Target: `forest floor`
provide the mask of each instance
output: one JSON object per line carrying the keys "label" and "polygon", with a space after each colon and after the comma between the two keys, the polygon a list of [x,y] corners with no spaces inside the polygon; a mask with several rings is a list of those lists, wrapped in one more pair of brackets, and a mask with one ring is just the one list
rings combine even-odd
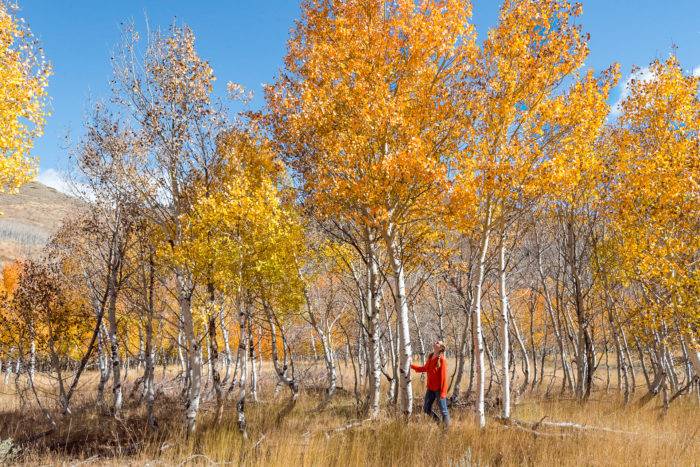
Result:
{"label": "forest floor", "polygon": [[[624,406],[613,390],[598,389],[584,406],[572,400],[529,393],[515,402],[512,418],[531,424],[512,423],[508,425],[498,422],[498,408],[490,410],[486,429],[480,431],[468,403],[451,407],[452,425],[447,431],[419,413],[424,383],[415,377],[415,415],[407,418],[393,414],[386,406],[379,420],[366,421],[357,413],[354,390],[340,389],[328,406],[318,407],[324,392],[308,388],[303,389],[294,407],[288,412],[289,391],[284,387],[275,396],[272,372],[264,368],[259,401],[247,403],[248,438],[244,439],[237,429],[235,405],[229,400],[220,424],[215,424],[211,397],[203,404],[196,434],[186,439],[182,429],[182,405],[175,382],[158,395],[156,410],[159,427],[154,431],[147,429],[144,406],[128,396],[132,383],[125,384],[125,408],[120,419],[116,420],[97,409],[93,399],[95,374],[85,381],[70,417],[57,416],[58,428],[47,435],[48,423],[34,403],[22,407],[11,382],[3,386],[0,379],[0,464],[7,462],[31,465],[285,465],[443,465],[447,466],[502,465],[696,465],[700,462],[700,415],[697,396],[676,399],[666,414],[661,413],[658,398],[639,409],[634,403]],[[573,427],[552,426],[558,422],[572,422],[583,426]]]}

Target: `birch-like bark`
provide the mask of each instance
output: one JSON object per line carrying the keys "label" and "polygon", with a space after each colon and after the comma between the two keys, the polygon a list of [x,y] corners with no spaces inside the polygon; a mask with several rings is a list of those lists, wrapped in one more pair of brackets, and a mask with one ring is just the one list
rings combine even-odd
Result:
{"label": "birch-like bark", "polygon": [[258,369],[256,365],[256,361],[257,357],[256,348],[254,340],[254,336],[252,330],[252,324],[250,320],[248,322],[249,355],[251,367],[251,395],[253,402],[258,402]]}
{"label": "birch-like bark", "polygon": [[212,384],[216,400],[216,406],[217,420],[221,419],[219,414],[223,411],[223,406],[224,400],[221,377],[219,371],[219,357],[216,328],[217,328],[217,312],[216,295],[214,285],[210,282],[207,287],[209,295],[208,312],[208,348],[209,365]]}
{"label": "birch-like bark", "polygon": [[489,381],[485,391],[485,397],[487,397],[491,392],[494,378],[496,378],[498,384],[500,384],[500,378],[497,371],[496,366],[495,360],[490,348],[488,341],[484,339],[483,343],[486,357],[487,357],[489,365]]}
{"label": "birch-like bark", "polygon": [[510,307],[508,307],[508,311],[511,323],[518,347],[523,359],[523,365],[524,381],[517,390],[517,394],[522,394],[525,390],[529,383],[531,372],[531,364],[519,326],[516,319],[513,316]]}
{"label": "birch-like bark", "polygon": [[388,308],[385,305],[384,312],[387,338],[389,345],[391,369],[392,371],[392,377],[389,384],[388,395],[388,399],[390,403],[395,405],[397,401],[398,370],[398,359],[396,341],[392,329]]}
{"label": "birch-like bark", "polygon": [[412,358],[412,352],[409,323],[409,312],[406,294],[405,273],[395,225],[390,224],[385,233],[386,242],[394,279],[395,308],[397,313],[399,341],[399,361],[400,375],[399,394],[400,408],[403,413],[409,416],[412,412],[413,398],[410,370]]}
{"label": "birch-like bark", "polygon": [[[4,366],[4,372],[3,385],[7,385],[11,374],[12,372],[12,362],[10,357],[8,356]],[[9,355],[10,354],[11,355],[13,349],[10,349]]]}
{"label": "birch-like bark", "polygon": [[[270,329],[270,335],[271,355],[273,366],[278,377],[279,382],[289,387],[292,394],[291,402],[293,403],[297,400],[299,389],[298,384],[294,376],[293,360],[290,354],[290,360],[292,374],[288,376],[288,371],[290,367],[287,363],[288,347],[283,329],[279,324],[278,320],[269,304],[264,304],[264,308],[267,314],[268,322]],[[283,363],[280,364],[277,348],[277,328],[280,329],[284,353]]]}
{"label": "birch-like bark", "polygon": [[145,346],[144,379],[145,385],[144,389],[147,412],[147,424],[152,429],[156,427],[156,423],[154,411],[155,393],[155,347],[153,344],[153,330],[152,319],[148,318],[146,323],[145,336]]}
{"label": "birch-like bark", "polygon": [[502,417],[506,419],[510,418],[511,403],[510,402],[510,376],[509,371],[510,363],[509,359],[510,353],[509,322],[506,277],[505,242],[505,236],[501,233],[499,252],[499,279],[501,304],[502,334],[501,344],[502,348],[501,356],[502,356],[501,382],[502,386]]}
{"label": "birch-like bark", "polygon": [[700,346],[695,339],[691,337],[688,352],[689,359],[692,366],[694,370],[696,377],[700,378]]}
{"label": "birch-like bark", "polygon": [[487,203],[487,213],[486,218],[483,224],[479,261],[478,275],[476,287],[474,326],[474,344],[476,368],[477,372],[476,378],[477,386],[477,415],[480,428],[484,428],[486,424],[484,394],[485,378],[484,355],[484,345],[482,323],[482,292],[486,269],[486,261],[491,230],[491,208],[490,203]]}
{"label": "birch-like bark", "polygon": [[576,236],[574,230],[574,223],[571,219],[566,223],[567,233],[566,231],[567,256],[573,285],[574,299],[574,303],[578,327],[578,342],[576,355],[577,369],[577,375],[576,396],[581,400],[585,400],[589,398],[592,387],[593,375],[594,370],[593,357],[592,340],[590,334],[588,319],[585,312],[583,300],[583,294],[578,266]]}
{"label": "birch-like bark", "polygon": [[247,384],[246,378],[248,372],[247,368],[248,348],[247,324],[248,316],[246,305],[243,305],[239,311],[239,342],[237,354],[237,368],[239,375],[238,388],[239,386],[238,396],[236,405],[238,429],[246,440],[248,438],[245,411],[245,404]]}
{"label": "birch-like bark", "polygon": [[145,360],[144,335],[144,331],[140,325],[138,327],[139,342],[138,347],[138,351],[136,369],[140,369],[142,365],[145,365]]}
{"label": "birch-like bark", "polygon": [[422,336],[421,327],[418,321],[417,316],[415,311],[415,307],[410,306],[411,315],[414,325],[416,329],[416,336],[418,340],[419,346],[419,354],[421,361],[425,361],[426,354],[425,345],[424,341]]}
{"label": "birch-like bark", "polygon": [[6,363],[3,381],[3,384],[6,385],[8,384],[13,371],[13,363],[11,358],[8,358],[7,362]]}
{"label": "birch-like bark", "polygon": [[375,418],[379,416],[380,398],[381,365],[379,344],[380,334],[379,317],[380,299],[380,290],[381,286],[376,244],[372,235],[368,231],[366,244],[367,248],[367,262],[368,284],[366,294],[366,304],[365,308],[368,336],[369,389],[368,412],[369,418]]}
{"label": "birch-like bark", "polygon": [[228,389],[227,394],[231,393],[235,388],[237,383],[238,383],[238,377],[240,365],[239,356],[239,354],[237,350],[235,360],[233,364],[233,371]]}
{"label": "birch-like bark", "polygon": [[438,322],[438,340],[443,341],[444,343],[445,338],[444,319],[445,315],[445,311],[442,296],[439,287],[435,286],[435,293],[437,306]]}
{"label": "birch-like bark", "polygon": [[122,390],[121,362],[119,352],[119,342],[117,334],[118,330],[117,326],[116,309],[117,295],[116,274],[110,274],[108,312],[110,355],[112,374],[112,391],[113,395],[112,410],[113,416],[118,416],[122,408],[123,399]]}
{"label": "birch-like bark", "polygon": [[360,331],[357,336],[357,354],[358,364],[359,378],[362,379],[366,376],[367,353],[365,350],[365,337],[366,333],[367,325],[365,321],[364,315],[361,315],[360,320],[361,320]]}
{"label": "birch-like bark", "polygon": [[324,361],[326,368],[328,383],[326,390],[326,395],[329,399],[334,395],[337,387],[337,376],[335,359],[331,341],[330,340],[330,330],[327,329],[326,332],[319,336],[322,344],[324,359]]}
{"label": "birch-like bark", "polygon": [[144,364],[145,368],[144,373],[145,395],[147,411],[147,424],[153,430],[156,426],[156,422],[154,413],[155,391],[155,348],[153,340],[153,322],[155,314],[155,305],[154,301],[155,285],[155,273],[154,256],[155,252],[151,248],[149,256],[148,283],[147,294],[148,294],[147,307],[147,314],[145,326],[145,360]]}
{"label": "birch-like bark", "polygon": [[469,350],[469,380],[467,390],[466,392],[468,397],[471,398],[473,391],[476,374],[476,334],[474,321],[475,311],[474,309],[472,312],[470,329]]}
{"label": "birch-like bark", "polygon": [[229,330],[226,324],[225,320],[224,305],[222,304],[219,309],[219,324],[221,328],[223,343],[224,341],[224,362],[225,366],[224,371],[224,376],[222,380],[221,384],[224,385],[228,382],[230,376],[230,372],[232,361],[232,354],[230,344]]}
{"label": "birch-like bark", "polygon": [[106,327],[103,322],[99,332],[97,343],[98,345],[98,357],[99,379],[97,387],[97,402],[100,406],[104,404],[104,391],[110,375],[109,356],[105,349],[108,334],[106,330]]}
{"label": "birch-like bark", "polygon": [[191,301],[192,291],[191,280],[186,277],[184,272],[178,270],[176,273],[179,289],[179,296],[180,314],[182,319],[184,339],[187,346],[187,357],[189,381],[189,388],[186,403],[186,425],[188,434],[194,433],[196,427],[196,419],[199,409],[201,394],[202,362],[200,341],[195,333],[191,305]]}
{"label": "birch-like bark", "polygon": [[684,362],[683,368],[685,373],[685,378],[686,382],[690,382],[694,377],[692,365],[689,354],[685,339],[678,326],[676,322],[675,329],[679,337],[680,345]]}
{"label": "birch-like bark", "polygon": [[32,380],[35,376],[36,368],[36,335],[34,327],[33,322],[30,322],[29,325],[30,343],[29,356],[28,373]]}
{"label": "birch-like bark", "polygon": [[459,398],[461,389],[461,383],[463,378],[465,365],[468,349],[470,329],[471,329],[471,303],[465,305],[465,323],[462,331],[459,349],[458,350],[457,366],[455,379],[451,397],[451,401],[454,402]]}
{"label": "birch-like bark", "polygon": [[608,320],[613,338],[613,343],[615,347],[617,362],[617,379],[618,377],[617,385],[619,391],[621,389],[624,382],[623,396],[625,405],[629,403],[630,394],[629,387],[629,382],[625,356],[623,352],[616,324],[613,317],[613,311],[611,307],[608,308]]}
{"label": "birch-like bark", "polygon": [[630,386],[630,393],[633,394],[636,389],[636,376],[634,370],[634,366],[629,348],[628,340],[624,329],[619,321],[615,315],[615,324],[619,332],[621,339],[623,353],[626,360],[626,367],[628,370],[631,383]]}
{"label": "birch-like bark", "polygon": [[[183,333],[181,328],[178,333],[177,340],[177,346],[178,360],[180,364],[180,371],[183,382],[183,396],[188,389],[189,382],[189,375],[187,362],[185,356],[185,354],[183,350],[184,346],[184,342]],[[179,327],[182,327],[181,322]]]}
{"label": "birch-like bark", "polygon": [[[538,357],[535,342],[535,322],[534,318],[536,305],[535,292],[534,286],[530,292],[529,315],[530,333],[529,337],[530,347],[530,354],[533,364],[533,376],[531,389],[534,389],[538,383]],[[546,354],[546,342],[542,342],[542,355]],[[543,320],[544,334],[546,337],[546,320],[544,322]]]}
{"label": "birch-like bark", "polygon": [[330,339],[330,329],[326,326],[325,330],[317,318],[312,306],[308,292],[304,286],[304,294],[307,307],[307,312],[309,316],[309,322],[318,336],[322,346],[324,361],[326,368],[327,381],[326,394],[326,398],[330,399],[335,392],[337,385],[337,379],[336,366]]}
{"label": "birch-like bark", "polygon": [[[652,399],[662,390],[666,391],[666,380],[668,376],[666,370],[662,357],[662,352],[661,343],[655,334],[656,346],[655,352],[656,354],[656,361],[655,361],[651,352],[650,353],[650,358],[655,375],[654,380],[649,382],[648,385],[649,390],[645,395],[641,397],[637,403],[637,407],[642,407]],[[667,405],[667,398],[665,397],[664,403]],[[643,356],[639,355],[642,359],[643,362]]]}

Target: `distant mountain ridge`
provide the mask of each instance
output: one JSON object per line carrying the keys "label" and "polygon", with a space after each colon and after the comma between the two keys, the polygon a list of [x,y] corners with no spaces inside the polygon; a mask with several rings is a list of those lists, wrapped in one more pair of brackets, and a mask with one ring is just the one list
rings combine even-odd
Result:
{"label": "distant mountain ridge", "polygon": [[29,258],[37,254],[59,227],[64,219],[79,208],[81,201],[76,198],[60,192],[39,182],[30,182],[21,187],[17,194],[0,194],[0,240],[0,264],[22,258]]}

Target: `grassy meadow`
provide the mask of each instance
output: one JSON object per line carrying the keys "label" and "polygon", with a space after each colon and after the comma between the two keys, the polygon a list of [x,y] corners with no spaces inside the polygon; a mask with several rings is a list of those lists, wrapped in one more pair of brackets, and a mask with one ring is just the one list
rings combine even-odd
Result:
{"label": "grassy meadow", "polygon": [[[483,431],[478,428],[469,401],[460,401],[451,408],[452,423],[448,431],[420,414],[423,384],[417,376],[414,380],[415,396],[414,416],[406,417],[397,414],[385,404],[380,420],[364,420],[358,410],[346,370],[345,384],[328,404],[322,404],[323,392],[310,375],[293,407],[286,388],[275,389],[274,373],[264,365],[262,374],[258,401],[248,401],[246,408],[248,431],[246,439],[238,431],[235,408],[229,400],[220,423],[215,422],[213,401],[208,387],[196,434],[187,439],[182,427],[182,403],[175,383],[169,388],[166,380],[156,399],[157,430],[149,430],[146,425],[145,409],[135,397],[129,397],[121,418],[115,420],[104,411],[95,409],[94,397],[96,374],[86,376],[71,415],[63,418],[57,415],[58,427],[53,433],[45,434],[50,426],[32,399],[23,408],[12,381],[0,388],[0,439],[13,439],[12,446],[5,440],[5,462],[29,465],[188,465],[306,466],[327,465],[433,465],[438,466],[505,465],[697,465],[700,459],[700,421],[697,397],[678,398],[665,414],[660,411],[658,398],[640,409],[634,403],[624,406],[613,390],[598,389],[588,403],[582,405],[573,400],[559,397],[558,390],[551,397],[537,391],[527,393],[516,401],[512,416],[517,422],[506,425],[498,421],[497,401],[492,401],[487,428]],[[571,422],[583,425],[579,427],[552,426],[558,422]],[[53,410],[49,394],[42,394],[47,409]],[[133,382],[127,382],[125,394],[129,396]],[[132,370],[129,379],[138,375]]]}

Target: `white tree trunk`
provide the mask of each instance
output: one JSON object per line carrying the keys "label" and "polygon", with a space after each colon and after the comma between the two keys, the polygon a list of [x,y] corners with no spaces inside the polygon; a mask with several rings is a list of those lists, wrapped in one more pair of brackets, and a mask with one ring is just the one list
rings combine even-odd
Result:
{"label": "white tree trunk", "polygon": [[511,392],[510,389],[509,356],[510,352],[509,329],[509,319],[507,293],[506,276],[505,245],[505,235],[502,234],[500,240],[499,257],[500,287],[502,327],[502,372],[501,376],[502,380],[502,417],[506,419],[510,418],[511,406],[510,396]]}
{"label": "white tree trunk", "polygon": [[421,330],[421,327],[418,321],[414,306],[409,307],[412,319],[414,323],[416,330],[416,336],[418,340],[419,348],[419,353],[421,361],[425,361],[426,355],[425,345],[424,342]]}
{"label": "white tree trunk", "polygon": [[412,352],[409,322],[409,309],[406,294],[404,265],[394,225],[390,225],[385,234],[395,285],[394,289],[396,310],[398,322],[400,382],[399,387],[399,398],[401,411],[408,416],[412,413],[413,397],[410,375],[410,366],[412,362]]}
{"label": "white tree trunk", "polygon": [[178,332],[177,342],[178,360],[180,364],[180,368],[183,380],[188,380],[189,377],[187,373],[188,372],[187,368],[187,364],[183,350],[184,345],[183,342],[183,335],[182,331]]}
{"label": "white tree trunk", "polygon": [[222,332],[222,337],[224,344],[224,361],[225,365],[224,372],[224,376],[222,380],[222,385],[229,381],[228,380],[230,376],[230,372],[232,361],[232,355],[230,345],[229,330],[225,323],[224,308],[223,303],[219,310],[219,322]]}
{"label": "white tree trunk", "polygon": [[110,286],[110,291],[108,312],[109,332],[109,336],[112,375],[112,390],[113,394],[112,413],[114,416],[118,416],[123,404],[121,368],[121,362],[119,352],[119,343],[117,333],[118,332],[116,314],[116,302],[117,298],[116,285],[116,279],[112,279]]}
{"label": "white tree trunk", "polygon": [[109,379],[110,374],[109,361],[109,356],[105,349],[105,342],[107,339],[107,333],[106,328],[103,321],[100,329],[97,341],[98,347],[98,360],[97,360],[100,376],[97,388],[97,400],[98,404],[104,404],[104,390]]}
{"label": "white tree trunk", "polygon": [[199,409],[201,393],[202,361],[200,343],[195,332],[191,306],[191,290],[190,281],[185,278],[182,272],[178,271],[177,276],[179,288],[179,298],[180,312],[183,325],[183,331],[184,337],[187,347],[187,353],[189,380],[189,389],[186,402],[186,424],[188,433],[193,433],[196,428],[196,419]]}
{"label": "white tree trunk", "polygon": [[380,303],[380,292],[381,286],[380,275],[376,256],[377,252],[376,245],[368,233],[367,250],[368,271],[367,300],[365,308],[368,328],[368,345],[369,367],[368,371],[369,375],[369,402],[368,406],[370,419],[378,417],[379,413],[381,393],[380,383],[381,379],[380,338],[379,313]]}
{"label": "white tree trunk", "polygon": [[486,424],[485,411],[485,378],[484,355],[484,347],[482,323],[482,292],[486,268],[486,259],[488,250],[491,224],[491,208],[488,204],[486,219],[483,226],[479,262],[479,269],[476,290],[474,324],[474,347],[476,354],[475,358],[477,374],[476,376],[477,384],[477,414],[480,428],[484,428]]}
{"label": "white tree trunk", "polygon": [[247,310],[241,309],[239,313],[239,343],[237,355],[237,370],[239,373],[239,379],[238,383],[239,389],[238,397],[236,406],[238,427],[243,436],[247,439],[247,434],[245,412],[245,403],[247,383],[246,379],[247,375],[248,339],[246,330],[247,326]]}
{"label": "white tree trunk", "polygon": [[445,338],[444,320],[445,314],[445,310],[443,304],[442,295],[440,291],[439,287],[435,286],[435,295],[437,304],[438,324],[438,339],[444,342]]}
{"label": "white tree trunk", "polygon": [[8,355],[7,361],[5,362],[4,373],[4,377],[3,384],[6,385],[8,384],[9,378],[12,372],[12,363],[10,355],[12,351],[12,349],[10,349],[10,353]]}
{"label": "white tree trunk", "polygon": [[256,351],[253,333],[252,332],[252,326],[249,321],[249,330],[248,328],[249,336],[249,353],[251,368],[251,397],[254,402],[258,402],[258,369],[256,363],[257,356]]}
{"label": "white tree trunk", "polygon": [[150,428],[155,428],[154,404],[155,398],[155,347],[153,344],[153,318],[152,313],[147,318],[145,329],[144,372],[144,389],[147,411],[147,423]]}
{"label": "white tree trunk", "polygon": [[688,355],[693,368],[695,373],[698,378],[700,378],[700,346],[696,341],[696,340],[691,338],[690,343],[688,350]]}
{"label": "white tree trunk", "polygon": [[508,311],[511,324],[512,325],[518,347],[523,358],[523,364],[524,380],[517,391],[518,395],[523,393],[528,385],[530,380],[531,370],[531,364],[524,340],[520,331],[517,321],[512,314],[512,310],[508,306]]}
{"label": "white tree trunk", "polygon": [[337,387],[337,375],[334,354],[330,340],[328,336],[330,336],[330,330],[327,330],[327,333],[320,335],[320,338],[322,343],[324,355],[324,360],[326,367],[328,382],[328,386],[326,390],[326,395],[330,398],[334,394]]}
{"label": "white tree trunk", "polygon": [[202,358],[203,363],[206,362],[207,371],[204,385],[204,389],[205,393],[211,379],[213,383],[213,361],[211,351],[211,339],[208,331],[210,321],[207,316],[207,329],[204,334],[204,346],[200,350],[200,352],[203,352],[203,348],[207,348],[207,355],[206,360]]}
{"label": "white tree trunk", "polygon": [[467,307],[467,311],[465,318],[464,326],[461,335],[457,358],[457,365],[454,383],[451,397],[452,403],[460,397],[462,378],[463,380],[466,357],[468,350],[467,346],[469,339],[471,311],[471,303]]}
{"label": "white tree trunk", "polygon": [[216,400],[216,418],[217,422],[220,420],[223,409],[224,397],[221,378],[219,371],[219,354],[216,330],[217,326],[217,313],[216,294],[214,285],[209,283],[209,297],[207,323],[208,329],[207,335],[209,368],[211,380]]}
{"label": "white tree trunk", "polygon": [[274,369],[277,374],[279,383],[288,386],[292,394],[290,409],[295,404],[298,397],[299,388],[294,376],[294,369],[293,362],[290,354],[291,375],[287,375],[288,369],[287,360],[289,348],[285,337],[284,330],[280,324],[280,332],[284,353],[283,361],[280,365],[277,349],[277,333],[276,331],[278,322],[271,307],[266,304],[264,306],[268,319],[268,323],[270,327],[270,335],[271,357]]}
{"label": "white tree trunk", "polygon": [[311,325],[321,341],[327,376],[326,398],[332,397],[335,392],[337,385],[337,379],[336,366],[332,346],[330,339],[331,332],[327,324],[324,330],[316,317],[309,298],[308,291],[304,287],[304,294],[307,306],[307,311],[309,315],[309,321]]}
{"label": "white tree trunk", "polygon": [[394,404],[396,403],[397,389],[398,367],[397,348],[396,341],[394,337],[388,309],[385,306],[384,313],[386,321],[386,326],[387,340],[389,344],[390,358],[392,373],[392,379],[391,379],[388,391],[388,398],[390,403]]}

